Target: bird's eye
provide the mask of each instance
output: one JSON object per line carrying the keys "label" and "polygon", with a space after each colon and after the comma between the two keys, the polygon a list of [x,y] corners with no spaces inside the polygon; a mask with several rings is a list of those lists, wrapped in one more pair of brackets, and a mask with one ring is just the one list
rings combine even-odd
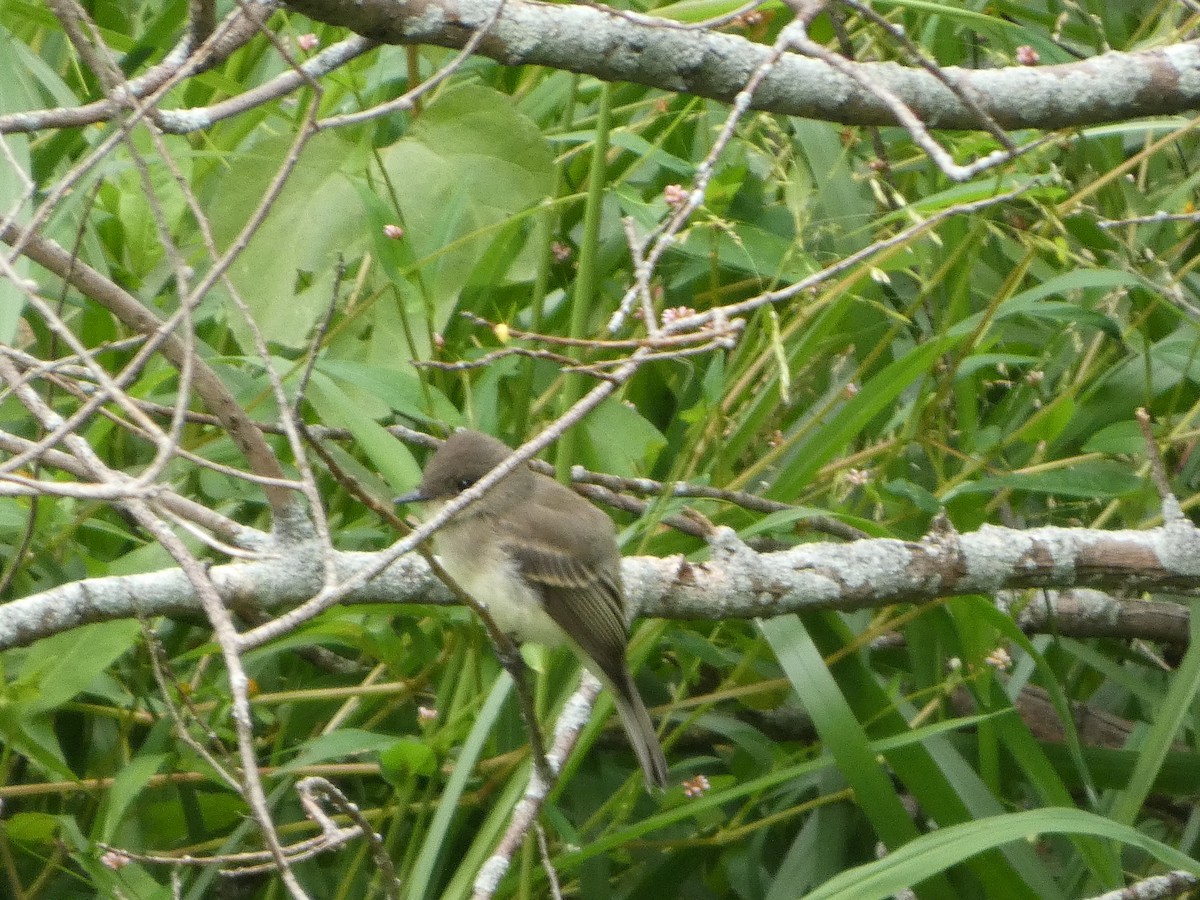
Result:
{"label": "bird's eye", "polygon": [[459,490],[465,490],[472,486],[475,480],[468,477],[462,477],[458,479],[457,484]]}

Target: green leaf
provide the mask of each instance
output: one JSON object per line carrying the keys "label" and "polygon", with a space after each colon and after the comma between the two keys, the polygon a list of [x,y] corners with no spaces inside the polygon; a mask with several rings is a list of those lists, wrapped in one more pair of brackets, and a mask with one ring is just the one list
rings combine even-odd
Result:
{"label": "green leaf", "polygon": [[1038,357],[1023,354],[1009,353],[980,353],[968,356],[960,362],[955,371],[955,378],[965,378],[973,375],[980,371],[993,371],[1000,366],[1024,367],[1033,365],[1038,361]]}
{"label": "green leaf", "polygon": [[18,812],[5,818],[4,829],[6,838],[22,845],[53,845],[57,840],[61,823],[59,816],[38,812]]}
{"label": "green leaf", "polygon": [[395,741],[386,749],[380,753],[380,763],[384,777],[393,785],[397,785],[408,779],[412,774],[426,776],[434,773],[437,768],[437,758],[427,741],[420,738],[406,737]]}
{"label": "green leaf", "polygon": [[914,348],[903,356],[886,366],[870,379],[855,396],[844,404],[826,424],[816,430],[812,437],[792,454],[793,462],[770,490],[770,496],[777,498],[790,498],[795,496],[807,485],[818,470],[845,448],[848,443],[860,435],[869,421],[894,403],[901,393],[927,374],[934,360],[958,341],[948,339],[938,339]]}
{"label": "green leaf", "polygon": [[[0,29],[0,113],[13,113],[42,107],[40,92],[30,73],[31,63],[46,71],[45,65],[29,52],[29,47],[16,39],[5,29]],[[30,173],[31,163],[28,137],[20,134],[5,135],[6,159],[0,167],[0,215],[5,216],[21,207],[26,183],[32,186],[34,180]],[[13,345],[25,298],[11,277],[0,277],[0,344]],[[20,277],[28,277],[31,262],[23,255],[12,263],[14,273]],[[75,105],[75,99],[71,98],[68,105]],[[18,221],[27,218],[19,214]]]}
{"label": "green leaf", "polygon": [[894,849],[915,838],[917,832],[899,799],[888,775],[881,766],[862,729],[825,664],[821,654],[796,615],[786,615],[758,621],[758,626],[770,645],[797,694],[802,698],[825,747],[833,756],[841,772],[854,790],[858,804],[883,842]]}
{"label": "green leaf", "polygon": [[[362,207],[345,172],[362,163],[356,148],[332,132],[321,132],[308,141],[294,170],[265,220],[230,268],[229,276],[254,315],[257,324],[269,342],[291,348],[301,348],[330,305],[337,257],[355,258],[365,247],[366,231]],[[237,154],[237,165],[219,170],[221,174],[210,186],[210,218],[220,246],[228,246],[251,216],[293,145],[292,135],[265,138]],[[241,315],[230,313],[227,321],[243,350],[252,352],[254,344]]]}
{"label": "green leaf", "polygon": [[882,900],[908,888],[978,853],[1036,835],[1051,834],[1090,834],[1118,841],[1143,850],[1169,867],[1200,875],[1200,863],[1185,854],[1130,827],[1082,810],[1063,808],[1047,808],[991,817],[941,828],[924,835],[875,862],[844,871],[808,895],[805,900]]}
{"label": "green leaf", "polygon": [[617,128],[610,133],[609,140],[612,145],[630,151],[642,161],[651,163],[679,175],[691,178],[696,170],[696,164],[672,154],[653,144],[633,131],[626,128]]}
{"label": "green leaf", "polygon": [[462,425],[462,418],[458,409],[433,385],[422,386],[420,378],[410,370],[391,368],[346,359],[322,358],[315,368],[332,379],[352,385],[381,400],[393,411],[417,421],[443,423],[453,426]]}
{"label": "green leaf", "polygon": [[19,691],[33,691],[23,705],[26,714],[34,714],[58,707],[87,689],[99,674],[134,645],[140,632],[140,624],[132,619],[86,625],[37,641],[26,654],[16,686]]}
{"label": "green leaf", "polygon": [[1050,442],[1057,438],[1070,423],[1076,411],[1076,405],[1072,397],[1064,394],[1055,398],[1048,404],[1039,410],[1036,417],[1022,433],[1020,438],[1032,442],[1043,441]]}
{"label": "green leaf", "polygon": [[[409,878],[407,897],[430,897],[431,883],[440,857],[447,848],[447,833],[458,810],[457,806],[499,714],[513,687],[512,679],[503,672],[495,681],[489,694],[478,714],[467,739],[462,748],[416,858],[417,862]],[[505,793],[505,798],[515,802],[519,794],[519,790]]]}
{"label": "green leaf", "polygon": [[24,704],[9,703],[0,705],[0,734],[6,747],[27,757],[47,772],[69,779],[75,778],[75,774],[68,765],[53,726],[53,717],[45,714],[24,715]]}
{"label": "green leaf", "polygon": [[653,463],[655,457],[666,445],[666,439],[652,424],[635,410],[610,397],[585,418],[580,429],[582,458],[579,462],[591,469],[623,476],[643,475]]}
{"label": "green leaf", "polygon": [[379,153],[393,183],[402,187],[395,196],[406,232],[404,240],[413,247],[415,272],[401,274],[418,278],[432,313],[430,325],[438,333],[446,327],[461,292],[498,231],[516,214],[531,211],[551,194],[553,161],[549,148],[536,126],[514,108],[511,97],[481,85],[464,85],[444,93],[418,117],[409,135]]}
{"label": "green leaf", "polygon": [[1193,337],[1171,338],[1155,344],[1151,350],[1152,358],[1182,376],[1194,382],[1200,380],[1200,341]]}
{"label": "green leaf", "polygon": [[881,485],[881,489],[886,493],[909,500],[918,510],[929,515],[935,515],[941,507],[941,501],[924,487],[906,479],[893,479]]}
{"label": "green leaf", "polygon": [[1137,762],[1127,787],[1115,797],[1110,813],[1116,821],[1132,825],[1142,807],[1183,723],[1191,717],[1200,688],[1200,616],[1191,616],[1191,633],[1188,648],[1181,663],[1175,668],[1169,686],[1158,707],[1147,732],[1140,743]]}
{"label": "green leaf", "polygon": [[794,523],[816,517],[825,517],[829,514],[823,509],[804,507],[796,507],[791,509],[780,510],[767,514],[744,528],[738,530],[738,534],[744,539],[766,532],[790,532]]}
{"label": "green leaf", "polygon": [[1015,473],[987,477],[957,486],[944,494],[941,499],[944,504],[956,496],[974,493],[994,493],[1000,490],[1007,489],[1065,497],[1092,499],[1099,498],[1108,499],[1134,493],[1143,487],[1143,481],[1125,465],[1112,460],[1089,460],[1068,468],[1026,473]]}
{"label": "green leaf", "polygon": [[354,728],[346,728],[323,734],[304,742],[295,757],[282,768],[287,771],[329,760],[383,752],[394,746],[396,742],[395,736],[376,733]]}
{"label": "green leaf", "polygon": [[114,779],[112,787],[106,797],[106,804],[101,839],[106,842],[112,841],[127,811],[136,802],[151,779],[159,770],[168,758],[166,753],[140,754],[120,767]]}
{"label": "green leaf", "polygon": [[397,491],[407,490],[419,482],[421,475],[420,469],[408,448],[385,429],[359,409],[331,379],[316,370],[309,384],[308,399],[325,424],[348,429],[357,443],[391,487]]}
{"label": "green leaf", "polygon": [[1111,424],[1101,429],[1085,442],[1081,450],[1086,453],[1093,453],[1135,455],[1145,451],[1145,443],[1140,426],[1136,421],[1123,421]]}

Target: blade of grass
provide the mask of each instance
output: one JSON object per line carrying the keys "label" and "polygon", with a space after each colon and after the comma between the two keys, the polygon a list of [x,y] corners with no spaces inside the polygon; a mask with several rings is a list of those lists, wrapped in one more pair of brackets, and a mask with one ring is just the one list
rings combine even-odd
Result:
{"label": "blade of grass", "polygon": [[425,837],[416,865],[408,881],[406,896],[412,900],[431,896],[430,889],[443,850],[447,845],[447,834],[468,780],[471,776],[502,707],[512,688],[511,677],[502,672],[493,685],[464,744]]}
{"label": "blade of grass", "polygon": [[[975,769],[974,760],[967,760],[950,742],[929,737],[919,742],[912,742],[883,750],[888,764],[918,802],[924,814],[943,827],[1002,813],[1007,808],[988,788]],[[860,722],[871,722],[872,730],[888,732],[896,736],[912,732],[909,723],[917,715],[904,700],[895,698],[879,684],[879,677],[861,654],[845,654],[833,667],[839,685]],[[1015,845],[994,853],[982,854],[966,864],[981,885],[1005,883],[1007,900],[1023,897],[1049,900],[1062,895],[1045,863],[1025,845]],[[845,646],[853,635],[836,615],[810,616],[808,630],[822,652],[828,655]]]}
{"label": "blade of grass", "polygon": [[1200,874],[1200,862],[1130,827],[1082,810],[1050,808],[996,816],[943,828],[924,835],[878,861],[843,872],[807,896],[805,900],[882,900],[974,854],[1038,834],[1089,834],[1121,842],[1142,849],[1169,867]]}
{"label": "blade of grass", "polygon": [[1175,671],[1169,687],[1139,748],[1138,759],[1127,788],[1115,797],[1110,814],[1115,821],[1132,825],[1164,763],[1184,719],[1190,715],[1200,687],[1200,616],[1192,615],[1191,620],[1191,641],[1182,661]]}
{"label": "blade of grass", "polygon": [[[870,747],[866,735],[825,663],[821,653],[798,616],[782,616],[767,620],[759,620],[758,625],[805,706],[825,746],[833,756],[846,780],[854,790],[856,802],[868,818],[879,837],[891,851],[915,839],[919,833],[896,793],[891,779]],[[935,876],[922,886],[922,896],[954,898],[955,892],[940,873],[930,873]]]}

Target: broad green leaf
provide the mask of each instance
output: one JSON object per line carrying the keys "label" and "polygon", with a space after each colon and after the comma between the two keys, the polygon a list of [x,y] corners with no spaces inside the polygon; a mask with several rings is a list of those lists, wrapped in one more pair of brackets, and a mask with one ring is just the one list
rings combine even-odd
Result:
{"label": "broad green leaf", "polygon": [[585,418],[580,428],[583,459],[579,461],[588,468],[624,476],[644,474],[653,463],[654,459],[666,444],[664,436],[637,411],[611,398],[602,403]]}
{"label": "broad green leaf", "polygon": [[381,751],[379,757],[384,777],[394,784],[399,784],[413,775],[429,775],[436,771],[437,765],[436,756],[428,742],[421,738],[413,737],[405,737],[393,741],[389,746]]}
{"label": "broad green leaf", "polygon": [[1194,382],[1200,381],[1200,338],[1192,337],[1184,337],[1165,340],[1156,344],[1151,352],[1154,359]]}
{"label": "broad green leaf", "polygon": [[23,704],[27,715],[50,710],[72,699],[85,690],[103,670],[134,646],[140,632],[140,624],[130,619],[86,625],[37,641],[25,656],[17,682],[17,690],[30,690],[34,692]]}
{"label": "broad green leaf", "polygon": [[1043,441],[1048,442],[1055,440],[1070,423],[1076,411],[1076,404],[1071,396],[1065,394],[1056,397],[1037,411],[1036,416],[1021,433],[1021,439],[1031,442]]}
{"label": "broad green leaf", "polygon": [[1084,453],[1097,453],[1117,455],[1133,455],[1145,452],[1145,442],[1139,424],[1134,421],[1122,421],[1104,427],[1089,438],[1081,448]]}
{"label": "broad green leaf", "polygon": [[47,773],[68,779],[74,778],[75,774],[67,763],[61,746],[53,727],[53,717],[44,713],[27,714],[26,704],[0,704],[0,734],[6,747],[29,758]]}
{"label": "broad green leaf", "polygon": [[462,424],[459,410],[433,384],[422,385],[420,378],[412,371],[367,364],[347,359],[323,358],[316,364],[316,370],[329,376],[331,380],[351,385],[382,401],[391,410],[413,420],[453,426]]}
{"label": "broad green leaf", "polygon": [[934,495],[922,486],[906,479],[893,479],[881,485],[882,491],[906,499],[923,512],[929,515],[936,515],[942,504]]}
{"label": "broad green leaf", "polygon": [[[251,310],[258,325],[268,342],[290,348],[302,347],[331,304],[336,261],[339,255],[350,260],[361,254],[367,238],[362,206],[346,173],[362,162],[357,149],[333,132],[321,132],[307,143],[291,175],[265,220],[230,268],[229,276]],[[235,166],[221,169],[206,190],[212,198],[207,208],[220,247],[229,245],[252,214],[292,147],[292,135],[265,138],[238,152]],[[225,317],[244,351],[252,351],[254,346],[242,317],[230,305]]]}
{"label": "broad green leaf", "polygon": [[[19,112],[40,107],[40,93],[32,78],[28,65],[29,48],[15,38],[4,29],[0,27],[0,114]],[[0,162],[0,220],[23,207],[28,211],[24,198],[33,180],[30,171],[31,161],[28,136],[11,133],[3,137],[6,155]],[[11,278],[0,276],[0,344],[14,345],[19,320],[24,304],[24,296]],[[14,273],[26,278],[31,271],[29,260],[22,255],[13,264]],[[17,222],[24,221],[28,216],[18,214]]]}
{"label": "broad green leaf", "polygon": [[107,842],[112,841],[122,820],[131,807],[135,805],[152,777],[156,774],[169,757],[167,753],[149,753],[136,756],[120,768],[115,777],[113,785],[106,798],[105,813],[101,839]]}
{"label": "broad green leaf", "polygon": [[22,845],[52,845],[57,838],[60,826],[59,817],[48,813],[34,812],[17,812],[5,819],[4,828],[6,838]]}
{"label": "broad green leaf", "polygon": [[682,176],[690,177],[694,174],[696,166],[693,162],[685,160],[654,145],[633,131],[621,128],[613,130],[609,138],[612,145],[632,152],[642,160],[647,161]]}
{"label": "broad green leaf", "polygon": [[397,491],[408,490],[420,481],[420,469],[408,448],[372,419],[361,412],[331,379],[319,372],[314,372],[309,384],[308,398],[324,424],[346,428],[351,432],[357,444],[388,483]]}
{"label": "broad green leaf", "polygon": [[414,272],[404,274],[418,279],[432,313],[430,325],[437,333],[444,329],[469,278],[499,229],[514,215],[530,211],[550,195],[552,162],[548,146],[533,123],[515,109],[509,97],[479,85],[465,85],[446,92],[422,112],[407,136],[381,152],[382,163],[399,189],[395,198],[415,257]]}

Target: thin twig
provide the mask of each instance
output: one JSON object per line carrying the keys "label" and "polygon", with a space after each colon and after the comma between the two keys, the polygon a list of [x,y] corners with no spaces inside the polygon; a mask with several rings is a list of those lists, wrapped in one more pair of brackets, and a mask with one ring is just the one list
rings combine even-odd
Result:
{"label": "thin twig", "polygon": [[[531,779],[522,797],[513,808],[508,827],[491,855],[481,867],[474,882],[472,900],[489,900],[494,894],[509,866],[512,858],[536,820],[548,794],[550,786],[539,779]],[[588,721],[593,707],[601,689],[600,682],[589,672],[584,670],[577,690],[566,702],[556,724],[552,746],[549,756],[553,764],[560,767],[564,764]]]}
{"label": "thin twig", "polygon": [[857,0],[837,0],[840,4],[854,10],[861,16],[873,22],[885,31],[903,48],[910,58],[927,71],[956,96],[961,103],[978,117],[980,126],[994,137],[1014,157],[1018,151],[1008,134],[983,107],[968,90],[947,75],[938,64],[923,53],[904,31],[868,5]]}
{"label": "thin twig", "polygon": [[1158,491],[1162,505],[1162,514],[1165,523],[1176,522],[1185,518],[1179,503],[1170,486],[1159,448],[1151,427],[1151,417],[1145,408],[1139,407],[1135,412],[1135,418],[1141,431],[1145,445],[1151,477]]}
{"label": "thin twig", "polygon": [[373,861],[378,868],[385,896],[390,900],[400,900],[400,881],[382,839],[362,813],[345,795],[326,779],[317,777],[308,777],[297,783],[296,789],[308,814],[321,825],[326,835],[340,835],[341,831],[324,813],[317,799],[323,798],[353,822],[368,843]]}
{"label": "thin twig", "polygon": [[325,118],[316,124],[322,130],[356,124],[410,109],[425,95],[460,69],[478,48],[499,17],[505,6],[505,0],[497,0],[487,18],[476,28],[455,58],[431,77],[412,88],[403,95],[393,100],[362,111]]}
{"label": "thin twig", "polygon": [[[164,704],[174,725],[177,736],[225,783],[244,798],[243,786],[211,752],[193,736],[172,696],[171,683],[178,683],[173,679],[168,678],[170,664],[163,646],[145,618],[139,620],[151,663],[151,670]],[[181,698],[193,720],[204,729],[206,739],[225,756],[229,755],[219,736],[203,722],[186,693]]]}

